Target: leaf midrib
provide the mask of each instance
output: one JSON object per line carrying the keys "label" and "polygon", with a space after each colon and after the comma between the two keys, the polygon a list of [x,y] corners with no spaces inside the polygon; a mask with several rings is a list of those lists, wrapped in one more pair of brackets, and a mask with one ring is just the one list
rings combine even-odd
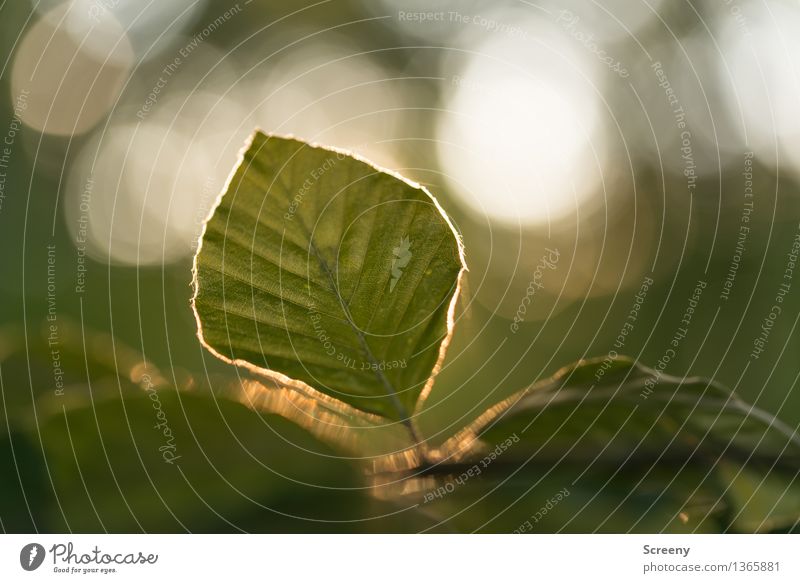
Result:
{"label": "leaf midrib", "polygon": [[380,369],[378,361],[372,352],[361,329],[356,326],[346,301],[342,296],[336,283],[336,279],[328,263],[314,243],[312,237],[309,232],[309,247],[315,255],[328,279],[330,289],[336,297],[348,323],[358,340],[364,354],[365,359],[373,365],[373,372],[383,387],[403,423],[408,427],[414,439],[418,441],[416,432],[410,421],[408,412],[400,400],[397,391],[388,378]]}

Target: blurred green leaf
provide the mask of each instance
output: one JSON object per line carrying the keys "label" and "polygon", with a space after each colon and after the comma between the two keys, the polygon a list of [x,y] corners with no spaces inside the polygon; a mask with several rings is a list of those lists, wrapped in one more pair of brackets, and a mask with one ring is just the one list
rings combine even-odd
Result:
{"label": "blurred green leaf", "polygon": [[367,489],[354,465],[340,458],[333,450],[287,420],[273,415],[260,415],[239,404],[209,395],[184,393],[163,389],[142,391],[122,398],[92,401],[78,407],[55,407],[41,423],[40,429],[56,502],[49,512],[51,531],[171,532],[288,531],[329,531],[352,530],[348,522],[361,516],[368,501]]}
{"label": "blurred green leaf", "polygon": [[205,230],[195,262],[195,306],[201,339],[219,356],[288,385],[315,389],[360,409],[396,421],[408,421],[421,395],[429,390],[450,336],[452,311],[464,266],[457,234],[436,202],[425,190],[346,154],[256,132]]}
{"label": "blurred green leaf", "polygon": [[[719,497],[713,484],[704,483],[705,471],[694,466],[678,471],[665,465],[654,468],[637,464],[628,464],[617,468],[602,466],[585,473],[586,465],[567,460],[554,464],[523,463],[518,460],[508,460],[483,468],[480,458],[460,466],[452,473],[439,475],[436,480],[426,485],[418,497],[422,508],[439,517],[438,528],[446,526],[461,532],[510,533],[587,533],[718,532],[722,530],[728,507]],[[464,480],[464,473],[476,465],[482,471],[477,477]]]}
{"label": "blurred green leaf", "polygon": [[[539,522],[537,529],[640,531],[771,530],[791,528],[800,518],[798,471],[800,464],[800,441],[795,433],[773,417],[746,404],[719,385],[705,379],[671,377],[624,358],[582,361],[515,395],[490,410],[443,448],[444,459],[460,458],[466,466],[486,455],[481,478],[452,498],[451,504],[477,489],[481,493],[479,506],[488,504],[487,525],[514,530],[521,516],[532,516],[551,490],[567,488],[580,494]],[[469,518],[472,529],[482,513],[472,507]],[[453,480],[455,471],[442,481]]]}

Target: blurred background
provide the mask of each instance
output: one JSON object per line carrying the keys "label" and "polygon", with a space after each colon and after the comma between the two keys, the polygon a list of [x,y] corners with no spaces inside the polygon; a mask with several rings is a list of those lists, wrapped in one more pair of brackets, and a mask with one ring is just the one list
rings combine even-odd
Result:
{"label": "blurred background", "polygon": [[[793,426],[800,424],[798,305],[800,298],[795,239],[800,232],[800,4],[793,0],[613,0],[463,1],[380,0],[262,1],[6,0],[0,7],[0,356],[21,355],[20,366],[2,364],[5,411],[27,416],[33,393],[58,391],[49,339],[55,324],[66,384],[124,375],[119,350],[134,350],[156,365],[171,384],[211,384],[232,372],[198,345],[190,304],[191,261],[202,224],[236,160],[237,153],[254,128],[351,150],[423,184],[439,199],[463,236],[470,269],[447,362],[419,420],[425,432],[440,442],[503,397],[575,360],[616,351],[677,376],[700,375],[716,379]],[[28,365],[40,349],[42,366]]]}

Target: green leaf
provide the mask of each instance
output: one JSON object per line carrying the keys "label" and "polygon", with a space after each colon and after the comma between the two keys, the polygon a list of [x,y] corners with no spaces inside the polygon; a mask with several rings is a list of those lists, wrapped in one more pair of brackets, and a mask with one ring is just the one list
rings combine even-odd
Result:
{"label": "green leaf", "polygon": [[47,530],[86,532],[215,532],[358,531],[358,519],[370,519],[368,489],[354,464],[341,458],[337,452],[292,423],[275,415],[261,415],[235,402],[208,394],[180,392],[166,388],[143,390],[118,398],[94,399],[87,393],[81,405],[63,406],[58,399],[43,405],[40,429],[45,462],[50,473],[55,502],[48,510]]}
{"label": "green leaf", "polygon": [[[721,532],[727,515],[727,506],[719,498],[715,484],[704,483],[705,471],[693,466],[680,472],[664,464],[655,468],[629,463],[620,468],[599,465],[587,473],[585,464],[568,460],[555,464],[524,463],[519,460],[497,461],[485,468],[479,459],[463,464],[453,473],[440,475],[436,481],[425,485],[417,499],[422,510],[439,517],[438,527],[448,527],[461,532],[508,533],[588,533]],[[467,480],[463,477],[476,463],[482,474]]]}
{"label": "green leaf", "polygon": [[[718,530],[753,531],[793,528],[800,517],[798,469],[800,465],[800,437],[777,419],[745,403],[719,385],[706,379],[673,377],[634,363],[628,358],[584,360],[515,395],[488,411],[443,448],[443,458],[470,460],[507,445],[488,474],[495,476],[480,487],[506,489],[521,481],[526,487],[511,499],[518,502],[538,487],[544,475],[556,480],[547,485],[592,491],[585,503],[568,511],[578,513],[561,527],[583,531],[611,528],[657,531],[707,530],[712,518]],[[593,514],[593,507],[615,513],[615,518]],[[512,513],[511,523],[521,515],[519,509]],[[541,493],[532,498],[534,507],[541,499]]]}
{"label": "green leaf", "polygon": [[195,295],[193,301],[201,340],[217,356],[290,386],[322,392],[364,411],[405,423],[433,383],[451,334],[453,311],[464,266],[460,242],[451,224],[433,197],[422,188],[346,154],[290,139],[255,133],[206,226],[195,262]]}

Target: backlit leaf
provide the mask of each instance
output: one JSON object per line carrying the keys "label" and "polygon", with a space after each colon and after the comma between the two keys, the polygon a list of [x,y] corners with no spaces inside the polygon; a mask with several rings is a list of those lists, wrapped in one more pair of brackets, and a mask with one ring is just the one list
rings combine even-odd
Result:
{"label": "backlit leaf", "polygon": [[362,410],[406,423],[421,398],[430,389],[450,336],[454,306],[464,265],[458,235],[434,199],[423,189],[347,154],[259,132],[255,133],[205,229],[195,263],[195,307],[201,340],[218,356],[285,384],[319,391]]}

